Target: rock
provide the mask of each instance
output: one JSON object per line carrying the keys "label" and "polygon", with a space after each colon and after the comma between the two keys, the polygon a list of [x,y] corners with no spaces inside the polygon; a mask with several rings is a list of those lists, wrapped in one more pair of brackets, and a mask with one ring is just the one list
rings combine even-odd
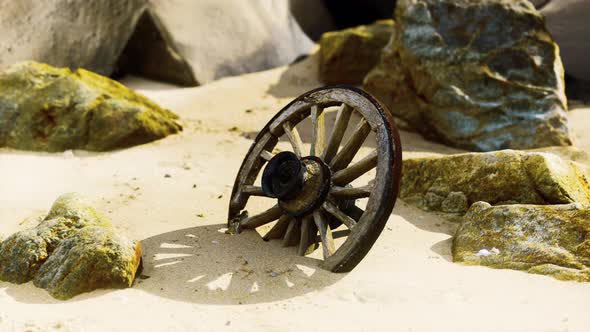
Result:
{"label": "rock", "polygon": [[[84,197],[76,193],[68,193],[60,196],[53,204],[48,214],[45,218],[46,221],[58,217],[64,217],[77,222],[76,228],[81,228],[90,225],[101,225],[106,226],[110,225],[110,222],[106,216],[93,208],[88,200]],[[45,224],[44,220],[41,224]]]}
{"label": "rock", "polygon": [[545,17],[547,28],[555,39],[559,47],[566,73],[576,78],[590,82],[590,59],[587,54],[590,54],[590,38],[588,38],[588,32],[589,26],[587,21],[590,16],[590,2],[583,0],[550,0],[542,7],[541,12]]}
{"label": "rock", "polygon": [[380,20],[371,25],[360,26],[339,31],[328,32],[322,35],[320,42],[320,58],[319,67],[321,80],[328,84],[360,84],[365,76],[378,62],[381,49],[386,45],[390,38],[392,33],[394,24],[392,20]]}
{"label": "rock", "polygon": [[137,0],[121,1],[117,0],[83,1],[79,0],[27,1],[0,0],[0,36],[0,67],[8,66],[18,62],[31,60],[50,64],[57,67],[82,68],[108,76],[114,72],[117,60],[134,30],[136,22],[147,5],[147,0]]}
{"label": "rock", "polygon": [[441,211],[449,213],[465,213],[468,209],[469,205],[468,204],[468,200],[465,194],[461,192],[450,192],[446,198],[442,201],[441,206]]}
{"label": "rock", "polygon": [[93,226],[84,228],[63,240],[46,262],[42,266],[34,280],[35,286],[47,289],[50,294],[56,298],[65,300],[81,293],[103,288],[123,288],[132,286],[137,271],[141,261],[141,246],[139,242],[132,241],[116,233],[114,229],[103,227]]}
{"label": "rock", "polygon": [[590,204],[590,169],[585,163],[565,158],[569,155],[576,160],[588,160],[573,151],[562,152],[563,157],[550,152],[527,152],[511,150],[481,153],[469,153],[438,157],[412,158],[404,160],[400,193],[402,199],[428,210],[460,213],[465,211],[470,203],[484,201],[494,205],[507,203],[536,204],[565,204],[575,202]]}
{"label": "rock", "polygon": [[76,194],[67,194],[61,196],[57,199],[47,217],[34,228],[21,231],[10,236],[0,244],[0,280],[16,283],[23,283],[31,280],[45,261],[63,239],[73,234],[78,230],[88,226],[95,226],[110,227],[111,223],[108,219],[91,207],[83,198]]}
{"label": "rock", "polygon": [[567,101],[564,93],[563,70],[558,48],[547,31],[541,16],[528,1],[486,0],[480,1],[428,0],[400,0],[396,9],[394,35],[391,42],[383,49],[379,63],[364,79],[364,88],[377,96],[396,116],[400,117],[428,138],[468,150],[487,151],[510,148],[519,149],[572,145],[566,117]]}
{"label": "rock", "polygon": [[[288,64],[301,55],[309,53],[313,47],[313,43],[300,28],[291,14],[288,1],[247,0],[202,0],[198,1],[186,0],[150,0],[154,13],[161,19],[161,23],[166,27],[176,44],[179,53],[191,67],[193,76],[201,85],[223,77],[263,70]],[[162,66],[161,71],[168,70]]]}
{"label": "rock", "polygon": [[21,149],[53,152],[74,149],[101,151],[127,147],[152,141],[180,131],[182,127],[176,123],[177,116],[171,112],[162,108],[142,95],[138,94],[118,83],[107,78],[82,69],[72,72],[68,69],[58,68],[33,62],[23,62],[10,67],[0,75],[0,146]]}
{"label": "rock", "polygon": [[[508,205],[492,207],[476,206],[468,211],[454,238],[452,249],[454,261],[472,265],[482,265],[498,268],[522,270],[532,273],[549,275],[561,280],[590,281],[590,206],[574,203],[566,205],[541,206],[537,205]],[[476,255],[481,249],[497,248],[497,251],[487,255]]]}
{"label": "rock", "polygon": [[87,200],[77,194],[64,194],[56,200],[47,216],[34,228],[15,233],[0,244],[0,280],[23,284],[33,279],[36,286],[45,288],[57,299],[67,299],[81,293],[101,288],[119,288],[131,286],[141,262],[141,246],[139,242],[132,241],[116,233],[110,221],[101,213],[92,208]]}
{"label": "rock", "polygon": [[305,32],[308,37],[315,41],[319,40],[322,34],[328,31],[337,30],[333,17],[323,0],[289,0],[290,11],[303,31]]}
{"label": "rock", "polygon": [[118,60],[117,67],[119,75],[131,74],[144,77],[155,80],[167,82],[183,86],[197,86],[199,83],[194,75],[192,68],[185,58],[181,55],[179,48],[167,28],[161,21],[157,14],[149,7],[141,16],[132,35],[129,40],[123,52]]}

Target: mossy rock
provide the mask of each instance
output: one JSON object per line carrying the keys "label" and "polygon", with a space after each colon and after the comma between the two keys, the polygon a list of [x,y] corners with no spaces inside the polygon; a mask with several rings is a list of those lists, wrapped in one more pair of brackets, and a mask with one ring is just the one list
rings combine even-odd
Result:
{"label": "mossy rock", "polygon": [[59,299],[67,299],[81,293],[101,288],[122,288],[131,286],[141,262],[141,246],[139,242],[130,240],[117,233],[107,217],[93,208],[86,199],[75,193],[61,195],[53,204],[47,216],[34,228],[17,232],[0,243],[0,280],[23,284],[33,279],[36,286],[48,289],[51,295]]}
{"label": "mossy rock", "polygon": [[369,25],[364,25],[338,31],[327,32],[323,34],[319,42],[320,48],[319,52],[320,56],[319,67],[320,79],[327,84],[360,84],[367,73],[378,63],[381,50],[387,43],[390,39],[393,29],[394,24],[393,20],[381,20]]}
{"label": "mossy rock", "polygon": [[106,151],[146,143],[178,132],[183,128],[175,121],[179,118],[173,113],[162,108],[147,98],[106,77],[81,69],[74,72],[64,68],[57,68],[34,62],[24,62],[13,65],[0,74],[0,146],[18,149],[55,152],[71,149],[82,149],[94,151]]}
{"label": "mossy rock", "polygon": [[567,102],[564,90],[563,68],[558,48],[547,31],[542,17],[527,0],[494,0],[470,1],[442,0],[399,0],[396,7],[394,32],[391,42],[384,47],[379,63],[364,79],[364,88],[377,97],[396,115],[429,139],[473,151],[488,151],[504,149],[531,149],[550,146],[572,145],[566,113]]}
{"label": "mossy rock", "polygon": [[86,200],[77,194],[68,194],[58,197],[47,217],[34,228],[21,231],[10,236],[0,243],[0,280],[16,283],[24,283],[32,280],[39,269],[63,239],[67,238],[80,229],[89,226],[111,227],[110,221],[100,213],[92,208]]}
{"label": "mossy rock", "polygon": [[[535,205],[506,205],[493,207],[483,202],[478,202],[471,207],[457,231],[453,240],[452,252],[454,261],[466,264],[521,270],[532,273],[549,275],[561,280],[590,281],[590,206],[577,203],[547,206]],[[498,250],[485,255],[478,254],[483,249],[490,251],[493,247]]]}
{"label": "mossy rock", "polygon": [[557,154],[548,152],[529,152],[510,150],[492,152],[457,154],[457,155],[404,159],[400,194],[401,198],[426,210],[464,213],[469,205],[477,201],[484,201],[493,205],[509,203],[532,204],[565,204],[575,202],[590,204],[590,169],[585,163],[565,158],[569,154],[580,160],[586,159],[569,151],[561,157]]}
{"label": "mossy rock", "polygon": [[56,298],[65,300],[82,293],[102,288],[124,288],[132,286],[141,261],[141,246],[139,242],[130,240],[116,233],[115,229],[97,226],[91,226],[83,228],[62,241],[46,262],[42,265],[34,280],[35,286],[47,289],[50,294]]}

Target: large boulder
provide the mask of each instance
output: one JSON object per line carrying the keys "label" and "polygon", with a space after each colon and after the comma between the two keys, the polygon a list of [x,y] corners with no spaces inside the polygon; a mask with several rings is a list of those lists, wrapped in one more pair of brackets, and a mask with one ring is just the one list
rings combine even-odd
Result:
{"label": "large boulder", "polygon": [[[290,63],[298,57],[309,53],[313,47],[313,43],[300,28],[291,14],[288,1],[253,0],[249,1],[237,0],[150,0],[153,10],[167,29],[175,42],[179,53],[190,65],[193,77],[200,83],[206,83],[223,77],[264,70]],[[160,70],[165,71],[167,67],[160,67]]]}
{"label": "large boulder", "polygon": [[482,265],[498,268],[524,270],[532,273],[550,275],[558,279],[565,280],[590,281],[590,207],[577,203],[566,205],[540,206],[530,205],[509,205],[492,207],[485,202],[478,202],[472,206],[466,215],[453,240],[452,252],[454,261],[472,265]]}
{"label": "large boulder", "polygon": [[590,38],[588,38],[588,32],[590,28],[588,21],[588,17],[590,17],[590,2],[586,0],[545,0],[541,12],[545,17],[547,27],[558,44],[566,73],[578,79],[590,81]]}
{"label": "large boulder", "polygon": [[65,194],[58,198],[47,215],[36,227],[18,232],[10,236],[0,243],[0,280],[16,283],[23,283],[33,280],[38,287],[45,288],[56,298],[66,299],[81,293],[100,288],[119,288],[131,286],[141,262],[141,247],[139,242],[130,240],[118,234],[107,217],[93,208],[86,199],[77,194]]}
{"label": "large boulder", "polygon": [[380,63],[365,78],[364,87],[388,106],[395,115],[402,118],[428,138],[466,149],[478,151],[489,151],[509,148],[518,149],[571,145],[566,113],[567,104],[564,92],[563,71],[558,48],[545,28],[543,18],[528,1],[489,0],[475,1],[435,0],[400,0],[396,11],[394,36],[382,53]]}
{"label": "large boulder", "polygon": [[365,25],[338,31],[328,32],[322,35],[320,40],[319,61],[319,69],[320,79],[327,84],[360,84],[368,72],[378,63],[380,56],[380,52],[390,39],[393,30],[394,20],[382,20],[370,25]]}
{"label": "large boulder", "polygon": [[493,204],[565,204],[575,202],[590,204],[590,168],[583,162],[575,161],[571,159],[588,160],[572,152],[565,153],[563,158],[555,153],[506,150],[494,152],[462,154],[438,157],[413,158],[404,160],[400,194],[401,198],[426,210],[459,213],[464,213],[470,205],[478,201],[484,201]]}
{"label": "large boulder", "polygon": [[130,240],[116,233],[115,229],[95,226],[84,228],[63,240],[48,259],[41,267],[34,280],[34,284],[38,287],[46,289],[54,297],[60,299],[68,299],[79,294],[101,288],[124,288],[132,286],[141,261],[141,246],[139,242]]}
{"label": "large boulder", "polygon": [[177,116],[171,112],[162,108],[147,98],[110,79],[82,69],[73,72],[68,69],[57,68],[33,62],[24,62],[12,66],[0,74],[0,146],[28,150],[48,151],[52,152],[73,149],[81,149],[101,151],[127,147],[152,141],[180,131],[182,127],[176,123]]}
{"label": "large boulder", "polygon": [[11,65],[17,62],[32,60],[60,67],[68,67],[72,69],[82,68],[108,76],[114,72],[117,60],[135,29],[135,24],[147,5],[147,0],[129,0],[125,1],[115,0],[88,1],[84,0],[57,0],[47,1],[25,0],[0,0],[0,48],[0,67]]}

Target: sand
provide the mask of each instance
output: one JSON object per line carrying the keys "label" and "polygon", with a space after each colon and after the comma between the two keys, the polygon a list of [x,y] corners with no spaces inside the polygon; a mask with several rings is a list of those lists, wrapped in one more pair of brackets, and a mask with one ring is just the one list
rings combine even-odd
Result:
{"label": "sand", "polygon": [[[56,300],[30,283],[19,285],[0,282],[0,331],[382,331],[590,331],[590,284],[558,281],[548,277],[516,271],[464,266],[452,263],[450,253],[451,237],[457,225],[398,201],[385,229],[369,254],[350,274],[334,274],[318,269],[316,258],[295,256],[292,248],[283,248],[275,242],[266,243],[253,231],[234,236],[224,234],[228,201],[235,175],[255,133],[284,105],[301,93],[317,86],[316,61],[312,58],[293,66],[221,80],[202,87],[183,89],[135,78],[127,78],[124,82],[180,115],[185,129],[181,134],[148,144],[110,153],[93,153],[78,151],[50,154],[0,149],[0,233],[5,235],[34,225],[60,194],[75,191],[90,197],[99,209],[107,213],[122,233],[144,242],[144,275],[133,288],[122,290],[101,290],[81,295],[65,302]],[[456,153],[461,151],[426,141],[415,133],[401,132],[405,157]],[[590,151],[590,134],[583,126],[590,124],[590,108],[570,112],[577,146]]]}

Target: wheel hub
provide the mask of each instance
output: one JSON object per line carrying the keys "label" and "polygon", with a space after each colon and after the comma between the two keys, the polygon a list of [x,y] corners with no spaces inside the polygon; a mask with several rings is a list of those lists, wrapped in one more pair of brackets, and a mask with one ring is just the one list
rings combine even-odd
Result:
{"label": "wheel hub", "polygon": [[323,204],[329,191],[331,182],[331,171],[328,165],[319,158],[314,156],[299,158],[293,152],[281,152],[271,159],[263,172],[262,181],[262,188],[265,194],[270,197],[277,198],[279,206],[286,214],[296,217],[300,217],[310,213]]}

